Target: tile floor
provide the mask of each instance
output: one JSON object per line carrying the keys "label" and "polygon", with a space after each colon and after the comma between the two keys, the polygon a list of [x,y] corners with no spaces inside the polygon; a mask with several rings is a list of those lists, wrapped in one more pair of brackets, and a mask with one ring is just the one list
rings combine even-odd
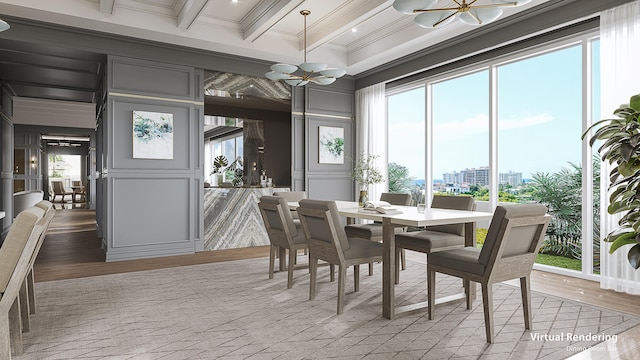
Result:
{"label": "tile floor", "polygon": [[[615,335],[640,323],[639,317],[537,293],[532,296],[533,330],[524,330],[519,288],[504,284],[494,285],[494,295],[496,344],[485,343],[481,296],[476,300],[472,311],[467,311],[463,303],[445,305],[435,308],[435,319],[429,322],[425,311],[405,314],[392,321],[381,318],[381,293],[380,264],[376,264],[374,276],[367,276],[367,266],[361,266],[361,291],[353,294],[352,270],[348,271],[345,314],[336,316],[337,282],[329,282],[328,267],[320,267],[316,301],[308,301],[308,274],[306,269],[296,270],[294,288],[286,290],[286,272],[277,273],[272,281],[267,276],[268,259],[262,258],[40,283],[36,283],[37,312],[31,319],[31,332],[25,335],[25,354],[15,360],[70,359],[419,359],[563,359],[601,341],[575,341],[566,339],[566,334],[591,335]],[[409,261],[407,270],[401,273],[401,284],[397,286],[396,297],[399,304],[416,302],[425,300],[425,265]],[[459,279],[442,276],[437,283],[438,296],[455,293],[461,290]],[[564,335],[562,341],[534,340],[531,336]]]}

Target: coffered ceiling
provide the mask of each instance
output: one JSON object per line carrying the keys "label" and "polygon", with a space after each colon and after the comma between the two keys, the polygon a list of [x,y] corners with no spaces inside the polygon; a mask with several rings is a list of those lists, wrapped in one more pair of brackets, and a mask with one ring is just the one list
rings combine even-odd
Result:
{"label": "coffered ceiling", "polygon": [[[279,62],[300,63],[303,59],[304,40],[302,8],[312,11],[308,17],[307,46],[309,60],[321,61],[347,70],[348,74],[355,75],[366,70],[477,28],[457,21],[438,29],[424,29],[413,23],[413,16],[401,14],[392,8],[393,0],[156,0],[0,0],[0,14],[26,18],[122,35]],[[524,6],[505,8],[502,19],[542,4],[550,0],[534,0]],[[437,6],[452,6],[453,0],[439,0]],[[478,3],[490,3],[492,0],[478,0]]]}

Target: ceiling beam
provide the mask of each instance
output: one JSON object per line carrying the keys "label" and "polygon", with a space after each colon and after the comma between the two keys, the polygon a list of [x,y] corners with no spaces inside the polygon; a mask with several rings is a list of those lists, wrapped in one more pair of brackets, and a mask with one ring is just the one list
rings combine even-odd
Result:
{"label": "ceiling beam", "polygon": [[201,14],[208,4],[209,4],[210,0],[186,0],[183,7],[177,15],[177,22],[178,28],[183,29],[189,29]]}
{"label": "ceiling beam", "polygon": [[305,1],[298,0],[269,0],[267,1],[261,1],[242,19],[240,23],[243,34],[243,39],[248,41],[253,42],[263,35],[280,21],[289,13]]}
{"label": "ceiling beam", "polygon": [[100,12],[105,14],[112,15],[114,14],[117,3],[118,0],[100,0],[99,3]]}
{"label": "ceiling beam", "polygon": [[[337,38],[366,20],[387,9],[391,6],[392,1],[388,0],[369,0],[367,1],[355,1],[346,3],[345,5],[326,15],[307,29],[307,50],[309,51],[314,49]],[[300,35],[300,49],[304,49],[304,43],[303,32]]]}

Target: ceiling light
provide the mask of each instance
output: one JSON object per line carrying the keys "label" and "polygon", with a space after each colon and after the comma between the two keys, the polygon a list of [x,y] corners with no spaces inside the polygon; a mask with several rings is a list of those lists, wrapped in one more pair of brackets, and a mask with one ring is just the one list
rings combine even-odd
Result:
{"label": "ceiling light", "polygon": [[453,0],[454,4],[450,7],[438,8],[434,8],[438,0],[394,0],[393,7],[398,11],[407,14],[421,13],[413,19],[419,26],[427,28],[434,28],[438,26],[443,26],[452,22],[456,16],[460,21],[468,25],[482,25],[494,21],[502,15],[503,11],[501,7],[508,6],[517,6],[524,5],[532,0],[493,0],[489,3],[477,4],[479,0]]}
{"label": "ceiling light", "polygon": [[[304,16],[304,62],[298,66],[289,64],[275,64],[270,67],[272,71],[266,73],[265,76],[271,80],[276,81],[282,80],[288,84],[294,86],[303,86],[310,82],[322,85],[327,85],[332,83],[338,78],[344,75],[347,71],[335,68],[327,68],[326,64],[318,62],[307,62],[307,26],[306,19],[310,12],[309,10],[303,10],[299,13]],[[294,74],[301,69],[303,74],[299,75]]]}
{"label": "ceiling light", "polygon": [[353,28],[350,30],[354,33],[356,33],[358,31],[357,28]]}
{"label": "ceiling light", "polygon": [[11,27],[10,26],[6,21],[0,19],[0,32],[7,30]]}

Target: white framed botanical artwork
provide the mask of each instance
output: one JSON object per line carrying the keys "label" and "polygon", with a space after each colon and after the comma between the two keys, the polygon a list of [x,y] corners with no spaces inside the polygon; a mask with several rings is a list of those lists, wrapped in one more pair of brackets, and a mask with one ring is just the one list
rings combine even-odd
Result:
{"label": "white framed botanical artwork", "polygon": [[173,122],[173,113],[165,113],[133,110],[133,158],[150,159],[173,159],[173,135],[174,131]]}
{"label": "white framed botanical artwork", "polygon": [[340,127],[319,126],[318,130],[319,138],[319,163],[324,164],[344,164],[344,128]]}

